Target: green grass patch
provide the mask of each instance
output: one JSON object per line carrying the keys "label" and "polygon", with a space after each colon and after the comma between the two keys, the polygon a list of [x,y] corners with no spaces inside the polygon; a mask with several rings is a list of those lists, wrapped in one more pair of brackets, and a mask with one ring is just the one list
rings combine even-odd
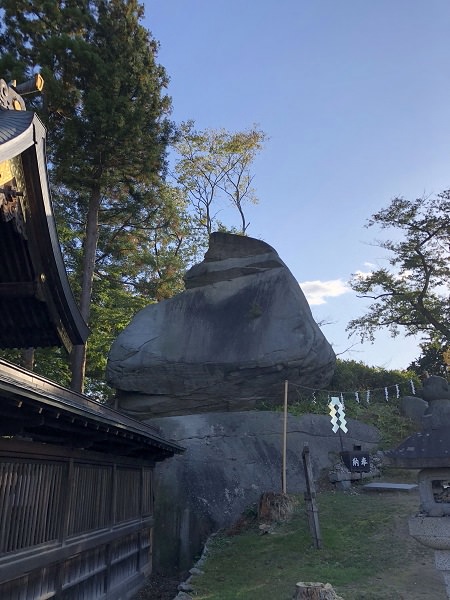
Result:
{"label": "green grass patch", "polygon": [[[261,535],[256,523],[238,535],[228,536],[224,534],[216,536],[210,544],[208,557],[204,569],[204,575],[194,578],[195,598],[199,600],[291,600],[297,581],[312,581],[329,582],[347,600],[386,598],[391,596],[377,595],[376,586],[367,584],[378,573],[394,572],[404,561],[405,538],[398,535],[399,523],[405,523],[407,518],[413,511],[414,501],[398,503],[398,496],[361,493],[329,492],[321,492],[318,497],[320,526],[323,540],[323,548],[317,551],[313,546],[302,499],[291,521],[275,525],[273,533]],[[381,589],[380,594],[387,593]]]}

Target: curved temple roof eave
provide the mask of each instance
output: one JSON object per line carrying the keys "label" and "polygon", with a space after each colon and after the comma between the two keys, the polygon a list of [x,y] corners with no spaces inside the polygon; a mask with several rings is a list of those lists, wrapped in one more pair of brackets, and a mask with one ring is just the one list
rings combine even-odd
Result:
{"label": "curved temple roof eave", "polygon": [[[39,237],[41,242],[35,250],[47,249],[47,255],[44,262],[49,266],[52,284],[51,293],[54,305],[71,345],[79,345],[84,344],[89,334],[89,330],[81,314],[73,296],[68,280],[60,247],[53,213],[47,172],[45,146],[46,130],[39,118],[33,112],[25,111],[0,110],[0,162],[9,160],[19,155],[27,156],[27,163],[33,173],[27,173],[28,177],[35,177],[37,193],[33,194],[34,210],[39,213]],[[69,351],[67,339],[61,335],[56,323],[55,328],[62,343]]]}

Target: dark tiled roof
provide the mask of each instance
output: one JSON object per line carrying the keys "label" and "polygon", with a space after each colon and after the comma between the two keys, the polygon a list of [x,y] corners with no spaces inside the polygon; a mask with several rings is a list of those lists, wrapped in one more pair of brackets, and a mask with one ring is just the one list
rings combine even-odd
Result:
{"label": "dark tiled roof", "polygon": [[[34,117],[34,113],[26,111],[0,110],[0,145],[11,143],[16,147],[15,154],[22,152],[29,144],[27,140],[29,130],[32,125]],[[0,148],[0,162],[7,159],[11,151],[6,145]]]}
{"label": "dark tiled roof", "polygon": [[0,359],[0,405],[1,409],[0,436],[16,436],[38,442],[103,453],[155,460],[161,460],[185,451],[182,447],[163,438],[157,429],[149,425],[139,422],[108,406],[97,402],[81,394],[76,393],[48,380]]}

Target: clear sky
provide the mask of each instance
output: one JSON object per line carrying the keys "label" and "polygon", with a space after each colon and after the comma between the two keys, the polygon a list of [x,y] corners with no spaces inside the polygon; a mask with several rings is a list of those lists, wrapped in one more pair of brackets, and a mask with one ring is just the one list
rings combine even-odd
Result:
{"label": "clear sky", "polygon": [[[169,89],[176,123],[193,118],[198,129],[217,128],[239,131],[256,124],[270,137],[254,165],[254,184],[260,203],[246,210],[251,224],[247,233],[272,245],[299,281],[316,319],[333,322],[321,328],[339,354],[351,344],[344,329],[350,319],[363,314],[365,303],[345,287],[352,273],[383,264],[384,253],[372,243],[382,232],[364,228],[367,219],[398,194],[410,198],[450,189],[450,2],[440,0],[145,0],[145,25],[160,43],[159,60],[171,79]],[[392,338],[380,332],[374,344],[360,344],[341,356],[388,368],[404,368],[419,355],[416,339]]]}

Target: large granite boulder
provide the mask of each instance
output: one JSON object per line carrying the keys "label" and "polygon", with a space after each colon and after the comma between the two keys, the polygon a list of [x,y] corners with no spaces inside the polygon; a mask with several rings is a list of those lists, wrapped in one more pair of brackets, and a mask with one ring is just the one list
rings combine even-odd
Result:
{"label": "large granite boulder", "polygon": [[[211,413],[153,419],[148,422],[159,428],[162,435],[186,448],[185,453],[155,466],[155,536],[154,567],[158,570],[170,572],[182,571],[191,567],[202,546],[211,533],[235,523],[244,511],[258,502],[263,492],[281,492],[282,478],[284,416],[282,412],[262,411]],[[328,482],[328,474],[340,459],[340,450],[353,451],[355,446],[366,452],[375,451],[381,437],[375,428],[349,418],[347,434],[333,433],[329,416],[308,414],[298,417],[289,414],[287,420],[287,493],[292,494],[307,491],[302,459],[302,453],[305,443],[309,445],[313,474],[316,481],[321,477]]]}
{"label": "large granite boulder", "polygon": [[450,400],[450,385],[448,381],[444,377],[432,375],[423,380],[422,398],[429,403],[439,400]]}
{"label": "large granite boulder", "polygon": [[331,379],[335,365],[335,354],[313,318],[309,306],[297,281],[272,247],[262,241],[232,234],[213,233],[203,262],[190,269],[185,278],[186,290],[171,299],[150,305],[138,313],[115,341],[110,352],[106,374],[109,384],[118,390],[116,402],[119,407],[139,418],[222,410],[243,410],[253,408],[258,402],[275,403],[283,398],[283,380],[316,389],[325,387]]}
{"label": "large granite boulder", "polygon": [[422,396],[424,400],[428,402],[428,407],[425,412],[422,421],[423,429],[438,429],[444,426],[450,426],[450,386],[448,381],[443,377],[431,375],[423,381],[423,385]]}
{"label": "large granite boulder", "polygon": [[424,429],[436,429],[445,425],[450,425],[450,385],[446,378],[439,376],[431,375],[424,379],[422,388],[417,391],[417,396],[407,396],[400,399],[400,410],[401,414],[421,424]]}

